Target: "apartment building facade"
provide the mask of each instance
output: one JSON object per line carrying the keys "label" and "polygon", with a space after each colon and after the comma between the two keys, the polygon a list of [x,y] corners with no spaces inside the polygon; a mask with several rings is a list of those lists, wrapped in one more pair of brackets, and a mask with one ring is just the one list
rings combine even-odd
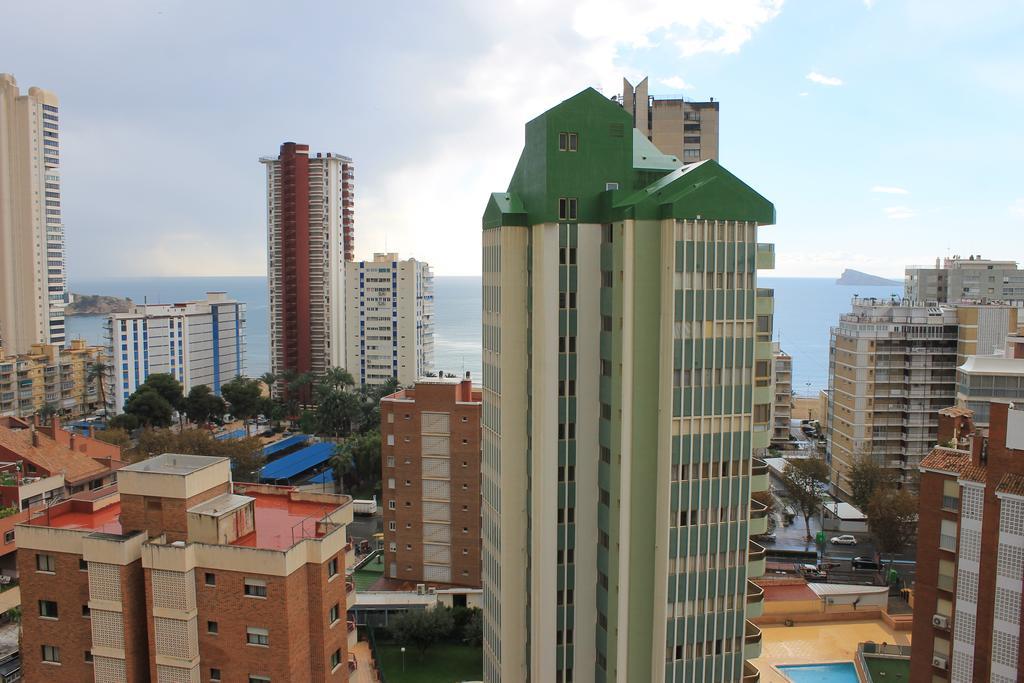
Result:
{"label": "apartment building facade", "polygon": [[29,353],[33,344],[63,345],[66,339],[64,312],[67,300],[64,227],[62,220],[59,101],[54,93],[34,86],[22,95],[13,74],[0,74],[0,345],[13,354]]}
{"label": "apartment building facade", "polygon": [[[773,252],[758,243],[758,227],[774,223],[774,206],[712,160],[684,166],[674,157],[660,153],[617,104],[588,88],[526,124],[525,146],[507,191],[491,194],[483,216],[483,500],[484,676],[486,681],[665,681],[684,680],[757,681],[758,673],[746,660],[760,655],[760,631],[745,619],[760,613],[759,590],[747,580],[764,572],[764,550],[748,539],[767,528],[763,512],[751,508],[750,493],[767,489],[767,474],[752,461],[753,449],[767,447],[771,436],[771,303],[757,287],[757,268],[772,267]],[[765,362],[764,386],[755,385],[755,363]]]}
{"label": "apartment building facade", "polygon": [[269,322],[270,332],[271,371],[278,375],[289,372],[322,374],[329,366],[345,367],[344,263],[354,258],[354,165],[351,158],[331,153],[311,155],[307,145],[288,142],[281,145],[279,156],[259,159],[266,166],[267,198]]}
{"label": "apartment building facade", "polygon": [[827,453],[833,486],[841,496],[852,494],[848,471],[858,457],[868,456],[894,472],[901,486],[916,487],[918,465],[935,443],[938,428],[937,411],[956,403],[956,369],[965,359],[959,352],[982,350],[991,354],[997,329],[1002,329],[1002,338],[1017,327],[1013,308],[999,305],[927,305],[904,299],[891,300],[854,298],[851,309],[831,331],[829,374],[829,399],[826,423]]}
{"label": "apartment building facade", "polygon": [[434,369],[433,322],[433,276],[428,263],[414,259],[400,260],[396,253],[375,253],[372,261],[353,261],[345,264],[346,347],[342,367],[346,367],[360,386],[382,384],[395,377],[401,385],[409,386]]}
{"label": "apartment building facade", "polygon": [[381,449],[385,576],[396,581],[445,586],[480,587],[481,529],[480,496],[481,418],[482,392],[473,388],[470,378],[420,378],[413,388],[404,389],[381,399]]}
{"label": "apartment building facade", "polygon": [[957,405],[972,410],[974,425],[979,426],[987,426],[989,422],[989,406],[992,402],[1009,401],[1024,405],[1024,335],[1008,335],[1002,349],[992,355],[971,355],[957,368]]}
{"label": "apartment building facade", "polygon": [[788,444],[791,438],[792,402],[793,398],[792,379],[792,357],[781,349],[779,342],[773,342],[774,384],[773,427],[772,444]]}
{"label": "apartment building facade", "polygon": [[942,411],[939,442],[950,446],[937,446],[921,463],[914,620],[910,680],[930,681],[1014,683],[1024,676],[1022,597],[1024,590],[1024,411],[1005,402],[992,402],[988,429],[976,429],[970,411],[959,408]]}
{"label": "apartment building facade", "polygon": [[687,100],[680,96],[673,98],[659,98],[649,95],[648,79],[646,77],[634,87],[627,79],[623,79],[623,91],[621,96],[614,98],[633,117],[633,126],[661,151],[678,161],[689,164],[708,159],[719,160],[719,115],[720,103],[713,100],[705,102]]}
{"label": "apartment building facade", "polygon": [[304,493],[288,488],[232,483],[227,458],[166,454],[122,468],[116,485],[44,509],[16,527],[23,610],[23,670],[27,680],[80,681],[244,681],[347,682],[356,629],[345,617],[355,598],[353,585],[344,578],[350,550],[345,531],[353,513],[347,496]]}
{"label": "apartment building facade", "polygon": [[229,298],[222,292],[209,292],[206,300],[168,304],[135,305],[129,312],[110,314],[107,325],[111,378],[109,400],[117,413],[121,413],[128,399],[146,380],[150,374],[163,373],[172,374],[182,385],[186,395],[194,386],[207,385],[218,395],[223,384],[245,373],[246,304]]}
{"label": "apartment building facade", "polygon": [[1015,261],[983,259],[980,255],[971,255],[965,258],[958,255],[951,258],[937,259],[934,266],[910,266],[905,269],[905,298],[928,303],[957,303],[963,301],[1024,301],[1024,273]]}
{"label": "apartment building facade", "polygon": [[106,348],[88,345],[84,340],[72,340],[68,346],[49,344],[32,344],[26,353],[18,355],[7,355],[5,349],[0,348],[0,416],[24,417],[36,414],[48,406],[58,414],[68,417],[78,417],[103,409],[103,401],[108,398],[100,394],[99,381],[89,381],[90,367],[106,358]]}

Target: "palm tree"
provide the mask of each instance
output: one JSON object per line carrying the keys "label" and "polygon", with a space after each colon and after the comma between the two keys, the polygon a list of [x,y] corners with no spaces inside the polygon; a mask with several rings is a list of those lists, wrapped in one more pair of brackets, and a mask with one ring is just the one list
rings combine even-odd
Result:
{"label": "palm tree", "polygon": [[274,389],[279,377],[272,372],[267,372],[260,376],[259,380],[266,385],[270,396],[273,397]]}
{"label": "palm tree", "polygon": [[320,383],[332,389],[340,389],[344,390],[355,385],[354,377],[348,371],[343,368],[337,367],[328,367]]}
{"label": "palm tree", "polygon": [[353,456],[349,447],[345,444],[340,443],[336,444],[334,453],[330,459],[329,463],[334,472],[337,490],[341,490],[344,475],[350,470],[353,462]]}
{"label": "palm tree", "polygon": [[98,359],[87,367],[86,382],[96,382],[97,389],[101,403],[103,404],[104,418],[108,417],[108,407],[106,397],[106,379],[111,367],[111,366],[100,359]]}
{"label": "palm tree", "polygon": [[46,423],[55,415],[57,414],[58,410],[56,406],[52,403],[45,403],[37,412],[41,422]]}

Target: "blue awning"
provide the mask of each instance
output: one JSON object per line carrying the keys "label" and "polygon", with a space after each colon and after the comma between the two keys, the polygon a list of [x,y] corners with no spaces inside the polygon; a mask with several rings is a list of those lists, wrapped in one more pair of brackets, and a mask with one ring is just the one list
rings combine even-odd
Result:
{"label": "blue awning", "polygon": [[221,440],[240,439],[246,436],[246,429],[236,429],[236,430],[229,432],[219,434],[215,436],[215,439],[220,441]]}
{"label": "blue awning", "polygon": [[304,434],[296,434],[268,445],[263,448],[263,454],[265,458],[285,450],[302,445],[308,442],[311,436]]}
{"label": "blue awning", "polygon": [[268,482],[287,480],[312,469],[329,460],[335,454],[335,443],[317,443],[285,456],[266,465],[261,469],[260,476],[261,481]]}
{"label": "blue awning", "polygon": [[319,484],[334,483],[334,474],[333,469],[327,469],[310,479],[307,483],[314,484]]}

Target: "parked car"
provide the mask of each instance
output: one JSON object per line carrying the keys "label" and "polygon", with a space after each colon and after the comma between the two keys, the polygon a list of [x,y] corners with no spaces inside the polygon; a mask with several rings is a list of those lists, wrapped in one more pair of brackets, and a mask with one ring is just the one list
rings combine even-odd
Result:
{"label": "parked car", "polygon": [[852,561],[852,567],[855,569],[878,571],[882,568],[881,563],[869,558],[859,557],[855,557]]}
{"label": "parked car", "polygon": [[834,537],[833,536],[830,540],[831,543],[837,545],[856,545],[857,539],[852,535],[847,534]]}

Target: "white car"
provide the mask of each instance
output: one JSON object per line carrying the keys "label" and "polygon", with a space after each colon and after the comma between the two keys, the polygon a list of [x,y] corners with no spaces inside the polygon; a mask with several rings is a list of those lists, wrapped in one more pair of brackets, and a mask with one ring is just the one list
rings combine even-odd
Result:
{"label": "white car", "polygon": [[852,535],[841,535],[839,536],[833,537],[829,540],[832,544],[841,545],[853,545],[857,544],[857,539]]}

